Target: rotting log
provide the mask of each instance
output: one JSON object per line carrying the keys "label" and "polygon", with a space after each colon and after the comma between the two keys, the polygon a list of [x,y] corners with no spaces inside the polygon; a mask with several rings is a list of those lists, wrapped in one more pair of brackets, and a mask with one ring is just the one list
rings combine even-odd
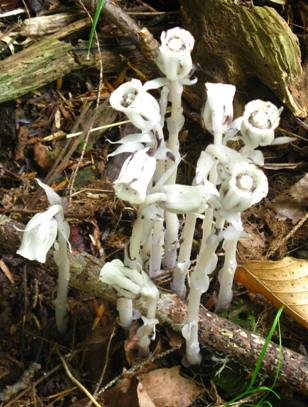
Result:
{"label": "rotting log", "polygon": [[[260,353],[265,340],[260,336],[244,329],[233,323],[205,309],[200,309],[200,326],[199,333],[200,343],[213,352],[218,352],[247,368],[253,369]],[[71,275],[70,286],[84,292],[104,299],[114,303],[116,299],[114,291],[108,286],[102,283],[98,278],[99,273],[104,261],[86,253],[71,253],[70,258],[70,265]],[[281,370],[278,379],[279,383],[286,385],[301,394],[308,395],[308,358],[283,346],[282,351],[283,358]],[[161,293],[158,305],[157,317],[160,323],[168,325],[176,332],[181,332],[187,311],[187,306],[175,295]],[[14,255],[20,243],[20,229],[25,226],[5,216],[0,215],[0,254],[5,255]],[[262,373],[273,379],[276,374],[279,356],[279,347],[272,342],[268,346],[262,367]],[[135,301],[134,307],[143,313],[147,310],[147,303],[140,299]],[[56,268],[51,255],[49,256],[46,265],[46,271],[54,273]]]}
{"label": "rotting log", "polygon": [[[55,38],[48,37],[41,40],[20,52],[11,56],[0,62],[0,103],[15,99],[39,88],[64,76],[72,71],[86,67],[98,67],[100,56],[98,52],[92,53],[88,59],[87,54],[86,45],[73,47],[70,43],[66,43]],[[134,50],[134,46],[128,45],[119,49],[117,53],[105,48],[101,53],[105,73],[119,72],[125,63],[121,57],[120,52],[133,54]]]}
{"label": "rotting log", "polygon": [[304,117],[308,114],[308,89],[302,86],[306,73],[302,70],[301,61],[301,53],[297,36],[293,33],[287,23],[274,8],[265,6],[255,6],[250,2],[237,2],[233,0],[181,0],[181,7],[184,23],[194,36],[196,41],[194,56],[203,69],[206,81],[231,83],[239,87],[241,91],[249,91],[249,81],[256,78],[269,89],[297,116]]}

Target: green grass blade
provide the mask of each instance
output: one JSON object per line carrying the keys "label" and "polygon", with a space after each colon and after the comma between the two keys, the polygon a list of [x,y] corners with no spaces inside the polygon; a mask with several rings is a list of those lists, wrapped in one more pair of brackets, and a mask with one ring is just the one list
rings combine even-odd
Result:
{"label": "green grass blade", "polygon": [[98,0],[97,6],[95,12],[95,14],[93,20],[90,34],[88,44],[88,48],[87,52],[89,57],[91,47],[92,47],[94,35],[95,33],[97,24],[102,10],[105,4],[105,0]]}
{"label": "green grass blade", "polygon": [[225,404],[225,407],[227,407],[231,405],[235,402],[240,400],[246,397],[255,393],[262,392],[271,393],[277,397],[278,398],[280,398],[278,394],[271,388],[267,386],[259,386],[257,387],[248,389],[244,391],[230,401]]}
{"label": "green grass blade", "polygon": [[[256,382],[257,378],[263,362],[268,346],[275,331],[279,322],[281,315],[283,311],[284,307],[281,307],[278,311],[275,317],[274,321],[268,334],[263,345],[254,370],[252,374],[251,380],[248,389],[252,388]],[[274,381],[274,384],[277,379],[279,375],[281,367],[282,362],[279,357],[278,364],[279,362],[279,372],[277,376],[277,370]]]}

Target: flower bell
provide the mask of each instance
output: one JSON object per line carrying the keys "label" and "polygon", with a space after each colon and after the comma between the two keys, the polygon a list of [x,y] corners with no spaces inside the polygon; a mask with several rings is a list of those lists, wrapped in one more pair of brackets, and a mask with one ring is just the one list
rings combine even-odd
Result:
{"label": "flower bell", "polygon": [[162,32],[161,37],[161,45],[159,48],[159,55],[157,61],[157,63],[160,69],[170,81],[174,81],[186,78],[189,74],[192,68],[191,52],[194,45],[194,38],[189,32],[181,28],[177,27],[172,29]]}
{"label": "flower bell", "polygon": [[204,185],[193,186],[177,184],[166,185],[162,187],[160,191],[161,195],[161,199],[157,204],[167,211],[179,214],[192,213],[203,213],[206,209],[208,207],[207,202],[211,196],[219,196],[218,192],[214,186],[210,182],[206,181]]}
{"label": "flower bell", "polygon": [[60,205],[53,205],[45,211],[37,214],[29,221],[24,230],[21,246],[17,252],[19,255],[32,261],[35,260],[42,263],[45,263],[47,254],[56,241],[58,228],[57,223],[54,216],[63,210]]}
{"label": "flower bell", "polygon": [[54,302],[56,314],[56,324],[60,333],[66,332],[67,324],[67,299],[68,285],[70,277],[70,268],[68,254],[70,248],[69,239],[70,230],[69,225],[65,220],[61,197],[50,187],[42,182],[38,179],[35,180],[46,193],[50,206],[47,210],[42,213],[36,214],[27,224],[23,234],[21,246],[17,253],[30,260],[36,260],[45,264],[47,254],[50,248],[54,245],[54,260],[58,268],[59,273],[57,291],[57,296]]}
{"label": "flower bell", "polygon": [[113,184],[117,197],[132,204],[142,204],[146,197],[148,185],[150,184],[156,168],[156,158],[147,154],[148,149],[143,149],[128,157],[124,163],[117,179]]}
{"label": "flower bell", "polygon": [[129,298],[134,298],[140,294],[144,276],[138,271],[129,268],[124,265],[121,260],[117,259],[106,263],[101,270],[99,278],[103,282],[113,287],[122,297]]}
{"label": "flower bell", "polygon": [[268,183],[267,178],[263,172],[254,165],[244,162],[236,162],[231,169],[231,176],[222,183],[220,190],[222,209],[228,212],[242,212],[263,199],[268,194]]}
{"label": "flower bell", "polygon": [[155,98],[149,93],[139,80],[133,78],[131,81],[123,84],[113,91],[110,97],[110,103],[113,108],[124,113],[132,123],[136,127],[143,131],[148,131],[154,129],[161,121],[159,105]]}
{"label": "flower bell", "polygon": [[147,318],[145,318],[145,323],[143,327],[138,329],[137,333],[140,339],[140,345],[147,350],[150,343],[151,338],[155,332],[155,324],[158,322],[155,318],[157,304],[159,296],[159,292],[156,286],[144,271],[140,271],[125,266],[121,260],[116,259],[105,264],[101,270],[99,278],[103,282],[113,287],[117,292],[119,296],[117,303],[117,308],[119,313],[120,325],[126,328],[130,326],[132,319],[132,299],[133,299],[140,295],[146,298],[148,303],[147,314]]}
{"label": "flower bell", "polygon": [[249,147],[256,148],[259,146],[264,146],[272,144],[274,141],[274,133],[279,124],[281,111],[282,112],[283,108],[278,109],[274,104],[260,100],[253,100],[246,105],[245,108],[240,129],[244,143]]}
{"label": "flower bell", "polygon": [[234,85],[218,83],[206,83],[205,86],[207,94],[207,98],[205,106],[203,110],[203,120],[205,128],[215,137],[221,137],[226,131],[229,127],[232,122],[233,118],[233,100],[236,89]]}

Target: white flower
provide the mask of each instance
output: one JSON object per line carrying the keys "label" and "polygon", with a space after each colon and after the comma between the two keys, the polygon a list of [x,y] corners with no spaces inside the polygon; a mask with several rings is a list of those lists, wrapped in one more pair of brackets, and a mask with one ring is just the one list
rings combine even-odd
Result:
{"label": "white flower", "polygon": [[158,294],[157,288],[144,271],[139,271],[125,266],[121,260],[117,259],[106,263],[102,268],[100,272],[99,279],[106,284],[110,285],[117,291],[120,296],[127,298],[135,298],[139,295],[152,298],[157,298]]}
{"label": "white flower", "polygon": [[30,220],[26,226],[23,234],[21,246],[17,253],[30,260],[36,260],[42,263],[45,263],[47,254],[50,248],[52,247],[56,240],[58,227],[54,216],[63,211],[62,205],[53,205],[45,211],[37,214]]}
{"label": "white flower", "polygon": [[169,80],[174,81],[179,79],[183,79],[188,76],[192,68],[191,52],[194,45],[194,38],[189,32],[181,28],[177,27],[172,29],[162,32],[161,37],[161,45],[159,48],[159,55],[157,61],[159,67]]}
{"label": "white flower", "polygon": [[127,267],[125,267],[121,260],[117,259],[106,263],[101,269],[99,277],[102,282],[111,286],[122,296],[126,298],[134,298],[140,294],[143,281],[142,275],[137,270],[133,270]]}
{"label": "white flower", "polygon": [[130,121],[138,128],[143,131],[148,131],[156,127],[160,121],[160,110],[159,105],[155,98],[151,94],[147,92],[145,88],[140,81],[136,79],[132,79],[131,81],[123,84],[113,91],[110,97],[110,103],[113,108],[126,114]]}
{"label": "white flower", "polygon": [[179,214],[183,214],[192,212],[195,213],[203,213],[208,207],[207,203],[210,197],[219,195],[215,187],[209,181],[204,181],[204,185],[190,186],[189,185],[173,184],[163,186],[157,194],[159,198],[157,204],[167,211]]}
{"label": "white flower", "polygon": [[268,182],[264,173],[253,164],[249,164],[245,162],[238,162],[233,165],[231,172],[231,176],[224,181],[221,186],[220,190],[222,209],[228,212],[239,212],[243,211],[262,200],[268,194]]}
{"label": "white flower", "polygon": [[133,204],[139,204],[143,203],[146,197],[148,187],[154,174],[156,167],[156,158],[147,154],[147,149],[143,149],[128,157],[123,165],[118,178],[113,183],[115,192],[118,198]]}
{"label": "white flower", "polygon": [[205,85],[207,93],[207,98],[205,106],[203,110],[203,120],[205,128],[214,136],[224,134],[229,127],[232,122],[233,118],[233,100],[236,89],[234,85],[218,83],[206,83]]}
{"label": "white flower", "polygon": [[278,127],[281,113],[283,108],[278,109],[274,104],[260,100],[254,100],[246,104],[242,120],[241,129],[242,139],[246,145],[252,148],[256,148],[259,146],[264,146],[272,144],[274,141],[274,130]]}

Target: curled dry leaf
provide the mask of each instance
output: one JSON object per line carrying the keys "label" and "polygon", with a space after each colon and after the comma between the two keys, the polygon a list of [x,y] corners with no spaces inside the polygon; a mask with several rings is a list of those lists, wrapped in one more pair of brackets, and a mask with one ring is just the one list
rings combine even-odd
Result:
{"label": "curled dry leaf", "polygon": [[296,201],[301,203],[305,205],[307,204],[308,194],[308,173],[303,177],[296,183],[292,186],[290,190],[290,194]]}
{"label": "curled dry leaf", "polygon": [[180,375],[180,366],[175,366],[171,368],[167,368],[157,369],[145,374],[141,375],[137,390],[139,403],[140,407],[147,407],[151,406],[150,402],[151,400],[155,407],[189,407],[195,399],[202,393],[203,389],[192,381]]}
{"label": "curled dry leaf", "polygon": [[276,306],[285,305],[285,312],[300,324],[308,329],[308,261],[290,257],[286,257],[278,261],[253,261],[245,263],[238,268],[236,274],[236,281],[241,283],[250,290],[261,294]]}

